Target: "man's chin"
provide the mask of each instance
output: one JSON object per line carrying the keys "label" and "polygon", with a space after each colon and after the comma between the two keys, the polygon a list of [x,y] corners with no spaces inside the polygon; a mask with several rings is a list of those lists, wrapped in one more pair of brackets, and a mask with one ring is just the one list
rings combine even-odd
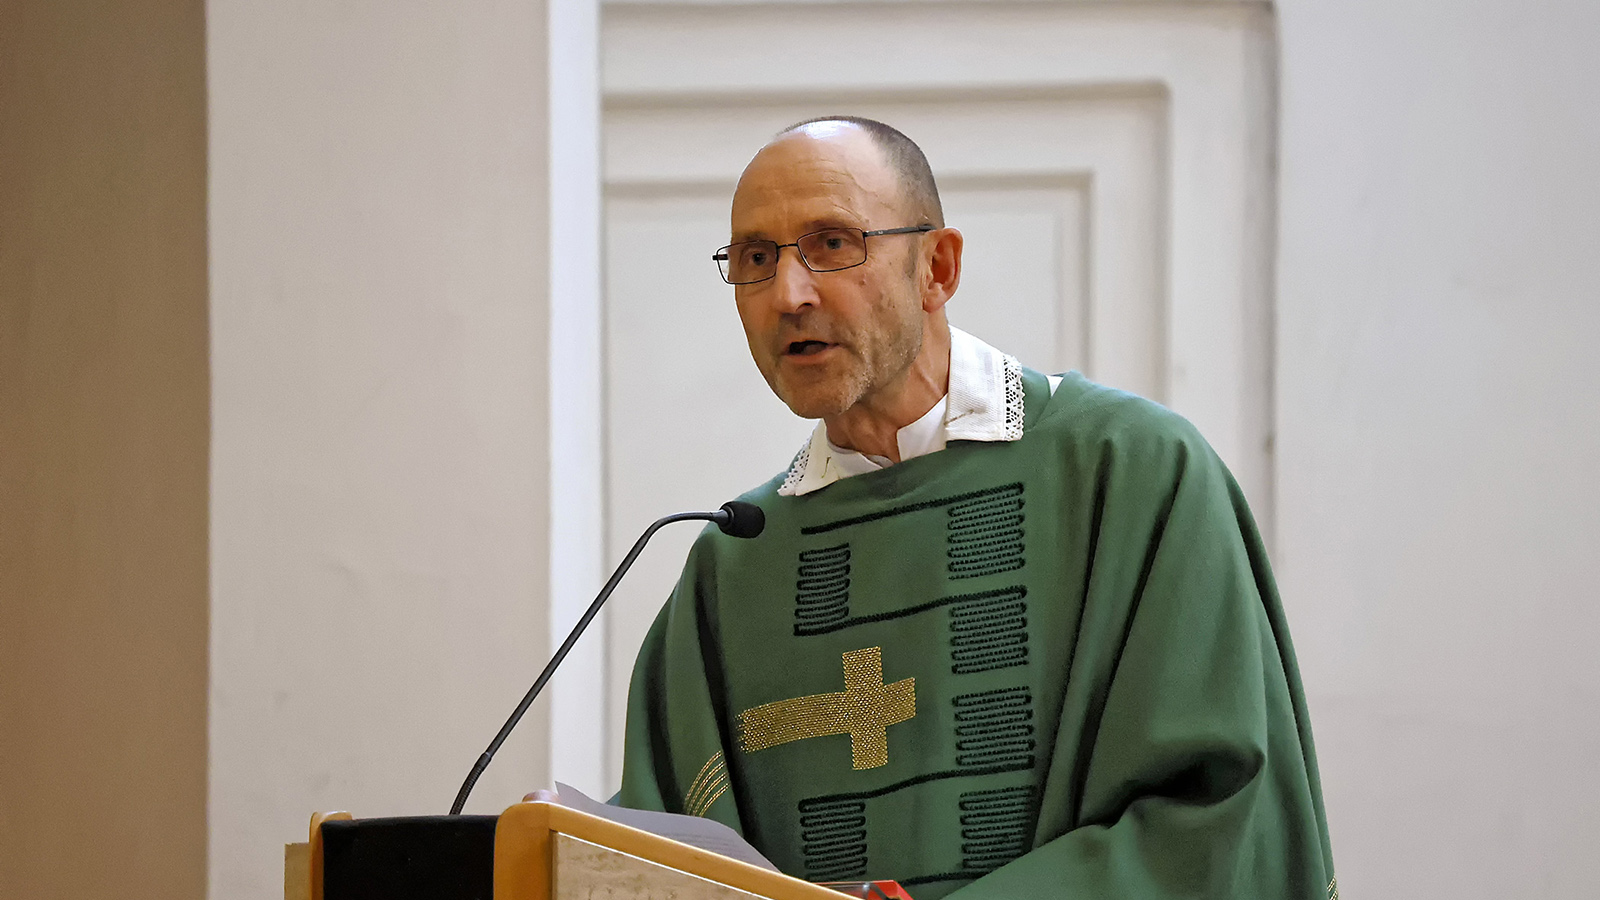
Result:
{"label": "man's chin", "polygon": [[849,407],[835,400],[831,401],[813,398],[802,398],[792,399],[782,398],[794,414],[801,418],[808,419],[825,419],[834,417],[844,412]]}
{"label": "man's chin", "polygon": [[844,359],[831,359],[824,365],[784,366],[782,359],[770,369],[763,371],[770,388],[798,417],[809,419],[826,419],[842,414],[853,406],[862,396],[864,385],[860,370],[842,364]]}
{"label": "man's chin", "polygon": [[855,400],[835,385],[810,387],[797,387],[786,385],[779,385],[776,391],[779,397],[791,410],[797,416],[807,419],[824,419],[834,417],[848,410]]}

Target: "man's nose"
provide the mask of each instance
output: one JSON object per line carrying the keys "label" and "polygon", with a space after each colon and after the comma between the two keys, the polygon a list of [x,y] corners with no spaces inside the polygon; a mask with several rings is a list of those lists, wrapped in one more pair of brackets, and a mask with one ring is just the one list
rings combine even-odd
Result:
{"label": "man's nose", "polygon": [[779,254],[773,288],[774,301],[781,313],[794,313],[816,304],[818,299],[815,289],[814,274],[804,263],[799,254],[798,248],[786,247]]}

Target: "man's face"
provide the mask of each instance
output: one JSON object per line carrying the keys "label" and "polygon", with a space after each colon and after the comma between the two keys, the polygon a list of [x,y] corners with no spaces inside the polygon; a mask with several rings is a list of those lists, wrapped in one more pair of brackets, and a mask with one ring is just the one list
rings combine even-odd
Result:
{"label": "man's face", "polygon": [[[799,417],[826,419],[840,414],[902,378],[921,349],[925,316],[916,287],[921,235],[869,237],[866,263],[836,272],[811,273],[792,246],[781,249],[774,279],[735,287],[736,302],[754,361],[771,388]],[[866,133],[853,126],[827,123],[781,138],[761,151],[745,170],[735,194],[732,209],[732,242],[769,239],[787,245],[806,233],[836,227],[874,230],[912,225],[897,181]]]}

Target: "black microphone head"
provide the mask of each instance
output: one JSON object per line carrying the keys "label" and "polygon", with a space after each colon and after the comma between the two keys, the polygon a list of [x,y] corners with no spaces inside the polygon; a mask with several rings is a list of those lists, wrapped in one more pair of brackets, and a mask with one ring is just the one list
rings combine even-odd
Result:
{"label": "black microphone head", "polygon": [[761,534],[764,528],[765,519],[763,510],[754,504],[735,500],[723,504],[719,509],[728,515],[717,520],[717,525],[723,533],[740,538],[753,538]]}

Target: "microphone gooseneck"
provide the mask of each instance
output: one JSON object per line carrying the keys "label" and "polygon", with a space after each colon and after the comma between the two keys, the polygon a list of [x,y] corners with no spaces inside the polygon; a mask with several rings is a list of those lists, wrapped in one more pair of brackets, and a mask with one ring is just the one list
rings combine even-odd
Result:
{"label": "microphone gooseneck", "polygon": [[764,513],[758,506],[744,501],[730,501],[714,512],[689,512],[670,515],[657,520],[648,527],[626,555],[508,719],[473,766],[458,792],[449,815],[459,815],[476,782],[509,735],[644,548],[655,532],[666,525],[683,521],[711,521],[724,533],[737,538],[754,538],[764,530]]}

